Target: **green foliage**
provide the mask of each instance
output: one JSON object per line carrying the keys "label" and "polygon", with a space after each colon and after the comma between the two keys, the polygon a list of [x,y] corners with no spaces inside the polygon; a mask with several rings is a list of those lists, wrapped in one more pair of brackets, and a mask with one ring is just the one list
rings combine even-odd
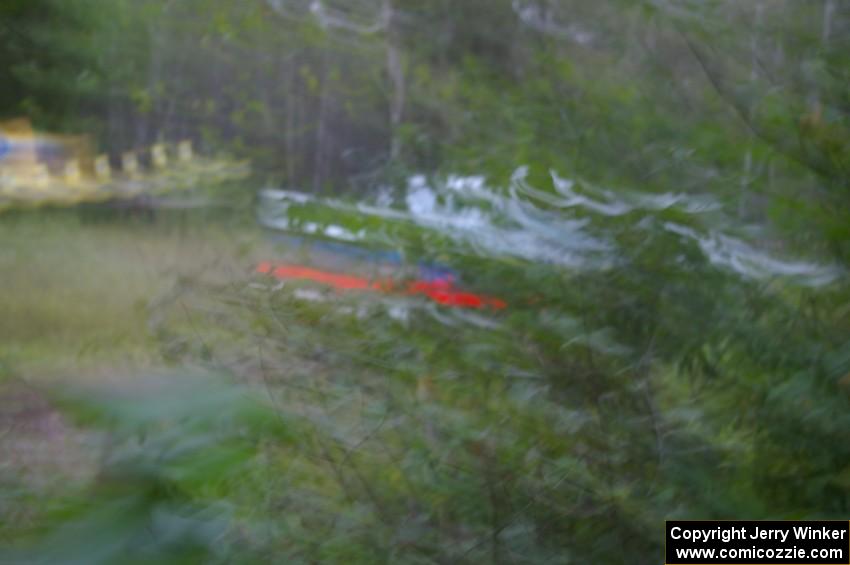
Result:
{"label": "green foliage", "polygon": [[[188,136],[253,157],[263,171],[313,192],[312,198],[260,211],[263,219],[287,219],[287,229],[312,236],[342,229],[368,247],[398,250],[412,273],[420,259],[448,264],[475,290],[503,297],[510,306],[501,312],[453,311],[411,297],[342,295],[295,283],[237,276],[224,284],[187,278],[157,302],[149,323],[166,360],[178,366],[207,365],[226,373],[225,382],[179,374],[114,395],[56,389],[55,399],[83,430],[103,434],[104,461],[89,487],[56,499],[11,548],[19,559],[72,557],[81,562],[144,560],[463,563],[494,562],[644,563],[658,560],[663,519],[847,518],[850,452],[844,437],[850,408],[848,169],[848,7],[839,2],[465,2],[393,0],[387,27],[369,28],[383,7],[376,2],[322,2],[332,19],[310,11],[306,3],[217,0],[115,2],[107,18],[89,2],[6,3],[1,12],[33,45],[2,26],[4,75],[11,83],[0,106],[9,115],[26,108],[47,125],[90,117],[106,142],[125,147],[149,138]],[[418,218],[403,207],[401,196],[421,170],[435,205]],[[450,177],[480,175],[472,189],[450,188]],[[379,189],[392,203],[383,209],[370,198]],[[75,24],[52,36],[57,20]],[[390,111],[403,98],[400,117]]]}
{"label": "green foliage", "polygon": [[105,456],[93,488],[62,501],[45,523],[59,522],[60,526],[47,531],[24,533],[6,557],[31,562],[103,563],[164,561],[185,563],[203,560],[227,561],[231,507],[218,498],[232,489],[243,470],[253,462],[259,441],[288,441],[289,426],[255,394],[208,377],[183,373],[140,378],[131,391],[114,391],[107,394],[101,389],[67,387],[59,391],[57,401],[80,422],[110,429]]}

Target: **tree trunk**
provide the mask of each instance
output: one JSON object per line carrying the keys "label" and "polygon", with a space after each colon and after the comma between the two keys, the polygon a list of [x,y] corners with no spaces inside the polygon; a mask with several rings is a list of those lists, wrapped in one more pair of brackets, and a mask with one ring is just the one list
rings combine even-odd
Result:
{"label": "tree trunk", "polygon": [[391,92],[389,112],[390,124],[390,158],[395,159],[399,155],[401,147],[398,132],[402,119],[405,101],[405,82],[402,61],[395,30],[392,24],[393,18],[392,0],[384,0],[383,9],[383,16],[385,28],[385,37],[387,69],[391,87]]}

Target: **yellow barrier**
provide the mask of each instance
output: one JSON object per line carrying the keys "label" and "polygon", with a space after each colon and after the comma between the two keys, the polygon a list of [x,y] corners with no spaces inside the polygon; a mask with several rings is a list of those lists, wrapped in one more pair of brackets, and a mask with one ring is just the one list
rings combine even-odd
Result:
{"label": "yellow barrier", "polygon": [[157,144],[151,147],[151,154],[153,166],[158,169],[164,169],[167,165],[167,158],[165,149],[162,144]]}
{"label": "yellow barrier", "polygon": [[[52,204],[68,205],[83,202],[119,198],[146,192],[157,193],[188,188],[199,184],[244,178],[250,172],[247,163],[223,159],[196,158],[191,141],[183,140],[170,148],[161,142],[143,150],[123,152],[120,157],[120,169],[116,170],[112,168],[109,156],[102,154],[92,158],[88,139],[80,136],[60,136],[36,134],[25,119],[0,123],[0,211],[13,207]],[[148,154],[150,167],[143,167],[138,156]],[[169,159],[169,152],[173,152],[174,160]]]}
{"label": "yellow barrier", "polygon": [[97,179],[103,181],[109,181],[111,178],[111,169],[108,156],[104,155],[99,155],[94,162],[94,171]]}

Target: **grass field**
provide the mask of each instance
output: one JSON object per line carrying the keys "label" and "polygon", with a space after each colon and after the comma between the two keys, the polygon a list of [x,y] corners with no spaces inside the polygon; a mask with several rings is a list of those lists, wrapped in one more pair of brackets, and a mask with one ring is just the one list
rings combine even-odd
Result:
{"label": "grass field", "polygon": [[148,376],[168,370],[169,365],[150,323],[159,301],[184,280],[245,280],[262,245],[258,232],[248,224],[211,221],[202,213],[159,215],[154,219],[134,217],[108,210],[44,210],[0,214],[0,439],[0,539],[10,543],[45,519],[45,513],[63,507],[56,500],[65,500],[92,483],[101,468],[104,437],[97,429],[79,425],[54,402],[56,390],[78,386],[130,390]]}
{"label": "grass field", "polygon": [[252,255],[258,244],[258,233],[243,225],[233,230],[192,217],[171,218],[161,216],[153,221],[109,213],[100,217],[91,217],[69,210],[7,214],[0,218],[0,369],[25,378],[34,374],[66,373],[84,369],[86,374],[114,367],[151,366],[161,363],[158,348],[149,331],[148,322],[151,307],[160,296],[184,277],[244,278],[252,266]]}

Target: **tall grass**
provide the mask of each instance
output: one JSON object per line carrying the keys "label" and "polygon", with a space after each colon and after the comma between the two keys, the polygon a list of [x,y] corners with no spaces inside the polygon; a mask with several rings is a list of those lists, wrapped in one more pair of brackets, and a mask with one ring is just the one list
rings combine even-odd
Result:
{"label": "tall grass", "polygon": [[159,348],[148,327],[149,312],[152,302],[187,275],[228,276],[251,268],[251,260],[245,256],[257,235],[244,227],[235,232],[207,223],[203,217],[172,217],[161,213],[155,222],[109,210],[84,213],[71,210],[50,210],[38,212],[7,213],[0,217],[0,313],[0,358],[7,367],[26,365],[34,369],[42,368],[47,371],[84,366],[91,368],[110,361],[115,366],[156,364],[160,361]]}

